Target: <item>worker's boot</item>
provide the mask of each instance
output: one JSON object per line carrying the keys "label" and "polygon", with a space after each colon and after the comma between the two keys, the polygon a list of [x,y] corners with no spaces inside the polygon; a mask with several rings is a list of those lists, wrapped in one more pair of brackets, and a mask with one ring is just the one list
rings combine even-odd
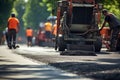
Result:
{"label": "worker's boot", "polygon": [[8,43],[9,50],[10,49],[12,49],[12,47],[11,43]]}
{"label": "worker's boot", "polygon": [[11,46],[15,49],[16,49],[15,43],[14,45]]}
{"label": "worker's boot", "polygon": [[16,48],[16,42],[13,42],[12,48],[13,47],[15,50]]}

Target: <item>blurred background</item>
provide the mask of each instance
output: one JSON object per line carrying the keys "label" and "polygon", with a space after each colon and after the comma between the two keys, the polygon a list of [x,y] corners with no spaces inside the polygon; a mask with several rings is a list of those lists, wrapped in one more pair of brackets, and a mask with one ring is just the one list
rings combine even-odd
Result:
{"label": "blurred background", "polygon": [[[2,42],[3,37],[3,33],[5,29],[7,26],[7,21],[10,16],[10,15],[13,11],[15,13],[17,18],[19,19],[20,23],[20,32],[18,34],[17,39],[18,43],[26,43],[25,32],[25,31],[27,27],[31,27],[34,31],[34,35],[33,40],[34,44],[37,45],[35,44],[39,45],[38,41],[36,41],[42,28],[43,28],[45,22],[49,19],[54,26],[54,24],[56,19],[57,1],[60,1],[58,0],[0,0],[0,44],[4,44],[4,42]],[[115,14],[120,20],[120,0],[96,0],[99,2],[104,5],[102,6],[107,9],[111,12]]]}

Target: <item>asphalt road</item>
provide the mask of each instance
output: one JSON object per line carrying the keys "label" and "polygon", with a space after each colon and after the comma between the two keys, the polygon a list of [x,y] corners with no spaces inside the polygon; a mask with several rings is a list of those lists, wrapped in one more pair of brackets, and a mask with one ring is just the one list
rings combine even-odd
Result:
{"label": "asphalt road", "polygon": [[34,60],[36,61],[45,63],[60,69],[64,70],[68,72],[74,73],[78,75],[86,76],[87,77],[94,78],[96,80],[120,80],[120,56],[119,52],[107,52],[106,54],[105,49],[104,50],[103,48],[101,53],[96,53],[96,56],[73,55],[62,55],[61,57],[60,52],[56,52],[53,48],[45,47],[38,47],[36,46],[32,47],[28,47],[23,45],[18,49],[14,50],[15,53],[19,54]]}
{"label": "asphalt road", "polygon": [[[5,46],[0,46],[0,80],[92,80],[94,79],[87,78],[83,76],[79,76],[75,74],[70,73],[56,68],[48,65],[39,61],[36,61],[32,59],[28,58],[18,54],[12,52],[19,50],[20,49],[13,50],[15,49],[10,50]],[[23,48],[25,48],[24,45]]]}

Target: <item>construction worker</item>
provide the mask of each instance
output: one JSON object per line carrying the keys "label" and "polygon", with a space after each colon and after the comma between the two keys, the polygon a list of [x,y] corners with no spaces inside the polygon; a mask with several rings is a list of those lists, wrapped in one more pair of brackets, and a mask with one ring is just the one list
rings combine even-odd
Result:
{"label": "construction worker", "polygon": [[27,43],[28,48],[30,46],[32,46],[32,43],[33,31],[29,26],[26,30]]}
{"label": "construction worker", "polygon": [[108,23],[111,31],[111,36],[110,39],[111,37],[110,42],[110,50],[108,51],[116,51],[116,47],[118,35],[120,31],[120,22],[116,17],[114,14],[110,13],[105,9],[104,10],[103,8],[102,13],[105,17],[104,21],[100,30],[100,32],[103,28],[104,26],[105,28],[105,24]]}
{"label": "construction worker", "polygon": [[8,45],[9,49],[12,49],[12,46],[15,50],[16,48],[16,35],[18,32],[20,28],[19,25],[19,20],[16,18],[14,13],[12,13],[10,19],[9,17],[7,25],[8,29],[8,34],[9,38]]}
{"label": "construction worker", "polygon": [[46,42],[51,42],[52,32],[52,25],[49,19],[45,24],[44,26],[46,39]]}

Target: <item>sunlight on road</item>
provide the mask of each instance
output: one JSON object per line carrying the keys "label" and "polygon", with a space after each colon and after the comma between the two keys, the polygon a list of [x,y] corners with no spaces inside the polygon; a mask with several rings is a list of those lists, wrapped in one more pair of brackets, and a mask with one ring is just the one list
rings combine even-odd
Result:
{"label": "sunlight on road", "polygon": [[25,45],[21,45],[20,48],[16,49],[15,52],[25,54],[30,54],[43,55],[59,55],[60,53],[55,51],[54,48],[48,47],[40,47],[38,46],[28,47]]}

